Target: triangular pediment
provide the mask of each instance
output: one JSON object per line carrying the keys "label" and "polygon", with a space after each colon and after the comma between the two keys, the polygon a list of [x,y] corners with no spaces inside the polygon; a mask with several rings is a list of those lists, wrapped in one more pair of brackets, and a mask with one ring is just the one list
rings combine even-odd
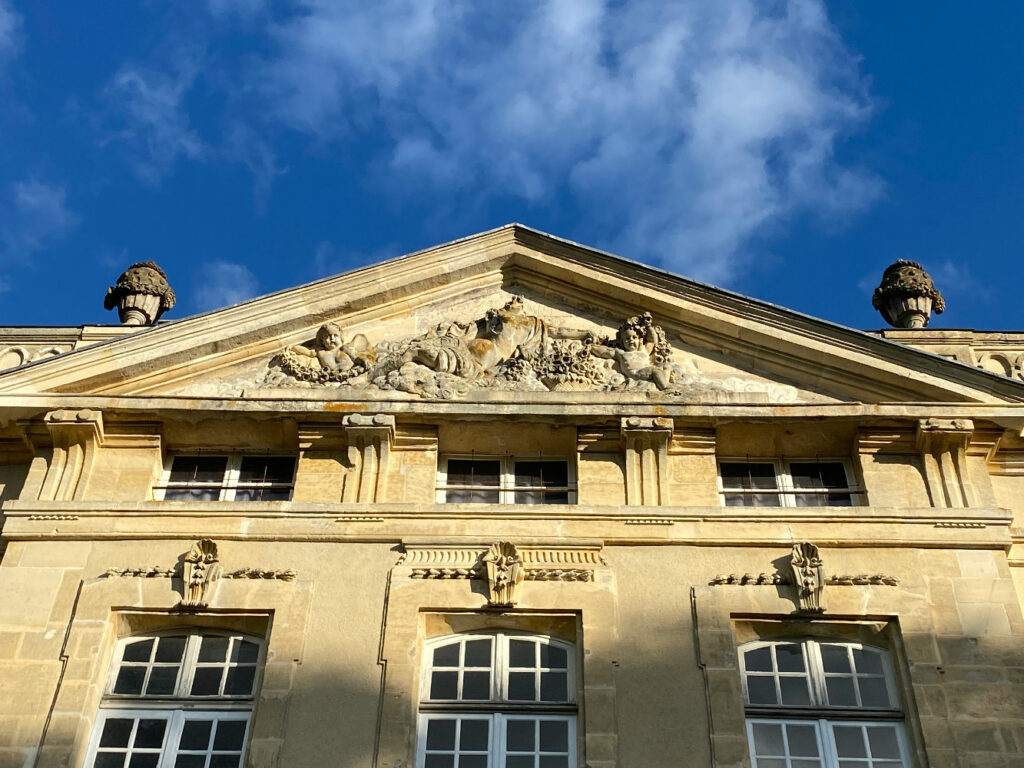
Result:
{"label": "triangular pediment", "polygon": [[[345,401],[393,399],[487,400],[556,400],[791,403],[973,402],[1012,403],[1024,401],[1024,385],[934,355],[654,269],[516,225],[510,226],[205,314],[166,323],[0,374],[0,395],[66,393],[117,396],[237,397],[264,395]],[[341,326],[340,344],[317,331],[328,322]]]}

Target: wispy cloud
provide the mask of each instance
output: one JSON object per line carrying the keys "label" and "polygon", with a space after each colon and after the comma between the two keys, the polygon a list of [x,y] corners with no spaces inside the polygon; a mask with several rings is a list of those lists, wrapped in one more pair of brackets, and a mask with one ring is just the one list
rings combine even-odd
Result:
{"label": "wispy cloud", "polygon": [[199,63],[188,57],[183,57],[172,71],[162,71],[145,67],[126,65],[111,79],[104,91],[110,126],[105,130],[104,143],[115,141],[123,144],[131,166],[142,180],[151,184],[157,183],[169,172],[179,157],[194,159],[202,157],[206,149],[203,141],[191,126],[184,102],[185,96],[195,80]]}
{"label": "wispy cloud", "polygon": [[0,0],[0,68],[8,61],[19,53],[21,43],[21,17],[13,9],[12,5],[6,0]]}
{"label": "wispy cloud", "polygon": [[259,292],[259,283],[252,271],[242,264],[218,260],[203,264],[196,275],[192,293],[192,306],[195,311],[202,312],[237,303],[253,297]]}
{"label": "wispy cloud", "polygon": [[373,3],[306,0],[300,12],[272,26],[274,53],[251,77],[263,84],[269,113],[281,124],[329,140],[369,134],[390,138],[381,180],[453,201],[454,196],[513,195],[540,207],[566,193],[582,212],[589,236],[628,255],[657,262],[705,279],[725,282],[735,275],[753,238],[800,211],[838,219],[860,212],[878,197],[882,184],[871,172],[838,164],[833,153],[838,140],[868,119],[872,106],[854,56],[842,44],[820,0],[693,2],[562,0],[523,2],[512,14],[498,5],[447,0],[383,0]]}
{"label": "wispy cloud", "polygon": [[29,179],[11,184],[0,198],[0,261],[25,263],[38,253],[69,234],[80,222],[80,217],[67,207],[65,186],[57,184],[48,184],[35,179]]}

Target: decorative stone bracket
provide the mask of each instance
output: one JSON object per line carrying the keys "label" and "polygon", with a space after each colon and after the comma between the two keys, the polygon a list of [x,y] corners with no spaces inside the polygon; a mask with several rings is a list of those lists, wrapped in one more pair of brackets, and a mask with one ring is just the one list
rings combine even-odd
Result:
{"label": "decorative stone bracket", "polygon": [[520,585],[525,581],[593,582],[595,578],[595,569],[604,564],[598,547],[546,548],[520,548],[510,542],[496,542],[484,551],[479,547],[422,547],[409,544],[398,565],[410,567],[409,577],[415,579],[473,579],[486,580],[488,585],[488,604],[494,607],[513,607],[519,602]]}
{"label": "decorative stone bracket", "polygon": [[183,583],[183,597],[179,607],[185,609],[206,608],[210,600],[214,584],[220,579],[258,579],[294,581],[297,574],[292,570],[267,570],[244,568],[225,573],[219,560],[217,544],[210,539],[202,539],[194,543],[185,555],[180,569],[176,567],[166,568],[155,566],[136,568],[109,568],[105,575],[112,577],[171,578],[180,575]]}
{"label": "decorative stone bracket", "polygon": [[933,506],[938,507],[963,508],[977,506],[973,484],[970,480],[966,461],[967,449],[974,431],[974,423],[968,419],[926,419],[917,422],[917,447],[922,453],[927,487]]}
{"label": "decorative stone bracket", "polygon": [[823,613],[825,609],[822,600],[825,585],[844,586],[899,586],[901,581],[898,577],[882,574],[834,575],[825,579],[824,564],[817,546],[809,542],[799,542],[793,545],[790,560],[790,573],[728,575],[724,574],[715,576],[709,583],[713,586],[723,585],[744,586],[796,586],[799,610],[804,613]]}
{"label": "decorative stone bracket", "polygon": [[380,414],[351,414],[344,417],[343,422],[347,436],[349,461],[355,468],[354,482],[346,482],[342,501],[347,502],[372,503],[385,501],[390,454],[395,434],[395,416]]}
{"label": "decorative stone bracket", "polygon": [[669,418],[626,417],[621,419],[620,432],[625,453],[627,504],[653,506],[669,504],[669,482],[668,449],[673,433],[673,420]]}
{"label": "decorative stone bracket", "polygon": [[90,473],[98,450],[104,442],[104,430],[102,412],[90,409],[76,410],[60,410],[48,412],[43,419],[53,445],[52,455],[43,478],[38,498],[45,501],[53,500],[58,501],[79,500],[84,497]]}

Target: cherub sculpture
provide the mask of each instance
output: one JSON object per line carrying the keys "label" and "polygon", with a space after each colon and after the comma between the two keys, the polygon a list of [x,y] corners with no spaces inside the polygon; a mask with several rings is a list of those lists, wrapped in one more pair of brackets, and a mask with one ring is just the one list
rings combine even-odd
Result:
{"label": "cherub sculpture", "polygon": [[[335,323],[329,322],[318,329],[313,346],[294,345],[286,348],[282,356],[282,361],[287,371],[301,380],[342,380],[365,371],[373,363],[373,351],[364,335],[358,334],[345,344],[342,329]],[[313,364],[311,360],[316,360],[317,364]]]}
{"label": "cherub sculpture", "polygon": [[597,357],[612,360],[615,369],[629,381],[652,381],[659,390],[667,389],[672,380],[673,370],[671,349],[660,326],[655,325],[649,312],[627,319],[618,330],[614,343],[592,344],[589,348],[591,354]]}

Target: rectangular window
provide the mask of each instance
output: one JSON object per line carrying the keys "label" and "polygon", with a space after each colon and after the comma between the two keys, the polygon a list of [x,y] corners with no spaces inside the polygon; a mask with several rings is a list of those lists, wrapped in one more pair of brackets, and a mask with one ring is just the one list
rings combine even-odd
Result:
{"label": "rectangular window", "polygon": [[837,506],[852,506],[860,504],[860,490],[855,486],[848,462],[834,459],[823,460],[813,459],[778,460],[767,459],[749,460],[729,459],[719,461],[720,495],[724,506],[780,507]]}
{"label": "rectangular window", "polygon": [[441,458],[436,500],[443,503],[576,504],[576,485],[571,463],[566,460],[528,457],[450,456]]}
{"label": "rectangular window", "polygon": [[290,499],[294,483],[296,460],[294,456],[233,455],[175,455],[169,469],[165,470],[161,483],[154,490],[155,498],[165,500],[210,501],[269,501]]}

